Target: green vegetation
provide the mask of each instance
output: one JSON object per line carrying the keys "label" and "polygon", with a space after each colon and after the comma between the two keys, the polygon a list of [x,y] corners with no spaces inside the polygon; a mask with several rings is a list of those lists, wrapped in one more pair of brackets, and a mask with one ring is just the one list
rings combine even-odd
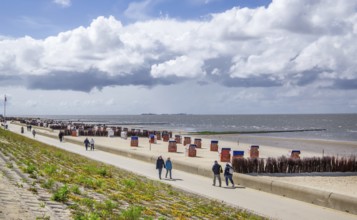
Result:
{"label": "green vegetation", "polygon": [[140,219],[140,218],[142,214],[141,214],[144,209],[143,207],[139,206],[132,206],[127,209],[123,211],[122,210],[121,216],[122,218],[126,220],[126,219],[129,220],[129,219],[132,220],[136,220]]}
{"label": "green vegetation", "polygon": [[94,219],[263,219],[257,216],[230,206],[176,189],[170,185],[149,179],[121,169],[88,159],[79,155],[67,152],[22,136],[0,129],[0,151],[12,158],[13,164],[21,168],[23,172],[35,177],[34,183],[52,193],[53,200],[67,204],[72,212],[72,218],[81,220]]}
{"label": "green vegetation", "polygon": [[13,169],[13,164],[11,162],[7,162],[6,165],[6,167],[11,169],[12,167]]}
{"label": "green vegetation", "polygon": [[65,183],[65,185],[56,190],[53,195],[52,198],[54,201],[63,202],[64,202],[68,201],[68,197],[70,192],[68,187]]}
{"label": "green vegetation", "polygon": [[41,187],[47,189],[52,189],[54,185],[55,181],[52,179],[50,178],[45,180],[41,183]]}

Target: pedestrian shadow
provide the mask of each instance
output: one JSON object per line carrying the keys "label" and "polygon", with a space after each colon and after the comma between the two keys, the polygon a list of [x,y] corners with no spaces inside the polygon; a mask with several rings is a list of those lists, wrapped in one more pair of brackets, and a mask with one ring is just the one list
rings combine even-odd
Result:
{"label": "pedestrian shadow", "polygon": [[183,179],[175,178],[170,179],[164,178],[163,179],[163,180],[168,181],[183,181]]}
{"label": "pedestrian shadow", "polygon": [[243,186],[237,185],[239,186],[233,186],[235,187],[229,186],[222,187],[225,189],[237,189],[235,188],[240,189],[245,189],[245,187]]}

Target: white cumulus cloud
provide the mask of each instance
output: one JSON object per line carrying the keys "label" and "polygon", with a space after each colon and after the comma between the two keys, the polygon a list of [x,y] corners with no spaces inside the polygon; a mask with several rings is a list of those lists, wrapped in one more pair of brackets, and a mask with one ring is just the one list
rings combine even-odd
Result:
{"label": "white cumulus cloud", "polygon": [[54,0],[54,3],[61,5],[63,7],[69,7],[71,4],[71,0]]}
{"label": "white cumulus cloud", "polygon": [[186,56],[180,56],[175,59],[167,61],[163,63],[153,65],[151,69],[151,75],[155,78],[171,76],[186,77],[193,78],[199,76],[204,75],[204,72],[202,70],[203,61],[201,60],[197,60],[193,58],[190,58]]}
{"label": "white cumulus cloud", "polygon": [[[312,84],[317,84],[321,87],[335,87],[341,89],[357,89],[357,67],[357,45],[355,41],[357,37],[357,2],[345,0],[318,0],[314,1],[304,0],[274,0],[269,6],[252,9],[238,7],[213,15],[208,19],[197,21],[180,21],[168,18],[143,20],[132,24],[124,25],[113,16],[95,18],[88,27],[80,27],[42,39],[35,39],[29,36],[15,39],[0,37],[0,77],[7,82],[11,82],[30,88],[89,91],[95,88],[100,89],[109,86],[138,85],[150,86],[179,82],[180,80],[197,79],[201,82],[210,82],[232,87],[273,87],[290,85],[301,87]],[[126,11],[134,14],[142,9],[148,9],[156,1],[146,0],[139,2],[133,2]],[[56,1],[56,3],[70,4],[70,1]]]}

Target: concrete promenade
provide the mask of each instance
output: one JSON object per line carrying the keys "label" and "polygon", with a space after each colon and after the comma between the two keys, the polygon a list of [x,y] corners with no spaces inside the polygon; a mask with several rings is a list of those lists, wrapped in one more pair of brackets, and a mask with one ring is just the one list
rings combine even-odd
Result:
{"label": "concrete promenade", "polygon": [[[210,169],[214,160],[218,160],[218,156],[217,152],[209,152],[207,149],[207,143],[203,143],[204,149],[198,149],[197,158],[190,158],[185,156],[185,150],[182,145],[178,145],[178,153],[167,153],[167,142],[159,142],[150,146],[147,139],[139,139],[139,147],[130,147],[130,139],[126,140],[119,138],[95,137],[97,148],[95,151],[85,151],[84,146],[75,143],[83,143],[84,137],[66,137],[65,143],[60,143],[55,132],[37,129],[38,133],[35,139],[62,149],[82,155],[92,159],[104,162],[118,167],[147,177],[153,179],[159,179],[155,167],[155,162],[158,155],[162,155],[166,159],[169,155],[174,163],[173,180],[160,180],[176,187],[233,205],[273,219],[322,219],[326,220],[331,219],[357,219],[357,215],[354,215],[304,202],[256,190],[239,185],[234,189],[230,187],[225,187],[224,181],[221,188],[212,186],[212,178],[206,176],[211,176]],[[20,126],[11,124],[8,129],[20,134]],[[206,175],[198,175],[192,174],[192,167],[197,167],[196,172]],[[25,136],[32,138],[32,134],[25,129]],[[122,152],[126,152],[126,156],[117,155],[119,148]],[[187,169],[188,172],[179,171]],[[181,166],[178,171],[178,166]]]}

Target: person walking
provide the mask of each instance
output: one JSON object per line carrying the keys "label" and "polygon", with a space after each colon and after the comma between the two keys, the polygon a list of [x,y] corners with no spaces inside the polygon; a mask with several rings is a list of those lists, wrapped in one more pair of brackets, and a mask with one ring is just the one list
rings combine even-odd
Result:
{"label": "person walking", "polygon": [[234,184],[233,177],[232,179],[233,175],[233,169],[232,167],[228,162],[225,167],[224,174],[227,188],[228,186],[228,181],[229,179],[232,184],[233,189],[235,185]]}
{"label": "person walking", "polygon": [[34,138],[35,138],[36,132],[34,128],[32,131],[32,133]]}
{"label": "person walking", "polygon": [[84,141],[84,144],[87,151],[90,143],[87,137]]}
{"label": "person walking", "polygon": [[23,135],[24,131],[24,127],[21,127],[21,132]]}
{"label": "person walking", "polygon": [[91,138],[90,143],[91,150],[94,150],[94,146],[95,142],[93,138]]}
{"label": "person walking", "polygon": [[161,177],[162,169],[165,168],[165,163],[162,157],[163,156],[159,156],[156,163],[156,169],[157,169],[159,173],[159,177],[161,180]]}
{"label": "person walking", "polygon": [[213,174],[214,174],[213,185],[214,187],[216,184],[216,179],[218,179],[219,185],[220,188],[221,186],[221,177],[220,175],[223,171],[221,165],[217,163],[219,162],[215,161],[214,160],[214,164],[212,168]]}
{"label": "person walking", "polygon": [[59,139],[61,143],[63,140],[64,133],[61,131],[59,133]]}
{"label": "person walking", "polygon": [[166,169],[166,173],[165,178],[167,178],[169,172],[170,179],[172,179],[172,160],[171,162],[170,157],[168,157],[165,164]]}

